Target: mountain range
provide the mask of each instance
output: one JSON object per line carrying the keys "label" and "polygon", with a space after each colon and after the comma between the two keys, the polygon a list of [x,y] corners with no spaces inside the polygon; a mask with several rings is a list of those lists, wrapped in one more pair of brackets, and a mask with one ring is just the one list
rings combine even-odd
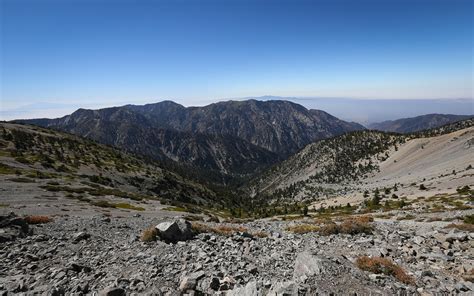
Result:
{"label": "mountain range", "polygon": [[[57,162],[68,162],[60,156],[62,152],[56,149],[60,139],[69,139],[74,136],[84,137],[101,145],[107,145],[145,160],[164,173],[162,177],[144,187],[133,180],[126,180],[138,190],[145,189],[147,193],[157,194],[169,200],[195,204],[209,204],[209,201],[222,200],[222,204],[244,207],[249,211],[268,202],[302,203],[313,202],[339,194],[345,195],[372,186],[367,182],[384,167],[402,169],[401,175],[407,176],[403,168],[414,167],[428,167],[435,162],[426,163],[420,155],[416,161],[409,160],[417,155],[434,154],[444,152],[434,160],[449,160],[430,170],[424,170],[421,179],[429,172],[437,172],[437,178],[447,171],[458,171],[471,162],[470,152],[471,143],[469,138],[472,133],[473,119],[460,116],[434,114],[395,121],[407,133],[368,130],[359,124],[343,121],[321,110],[309,110],[302,106],[288,101],[266,101],[248,100],[221,102],[202,107],[187,107],[168,101],[140,106],[132,105],[94,110],[80,109],[69,115],[55,119],[41,119],[17,120],[16,123],[29,124],[55,130],[54,150],[48,153],[58,158]],[[26,128],[27,133],[21,133],[21,126],[11,126],[11,134],[15,140],[16,154],[32,153],[30,163],[45,158],[42,154],[35,156],[41,148],[31,148],[41,145],[45,140],[36,141],[35,128]],[[105,176],[100,160],[109,156],[98,156],[95,161],[87,163],[88,169]],[[81,152],[73,144],[69,149],[77,160]],[[393,180],[389,178],[381,177],[371,184]],[[112,180],[116,179],[115,186],[126,182],[111,176]],[[447,138],[435,139],[444,134],[454,134]],[[100,146],[97,151],[108,150],[107,146]],[[412,130],[434,127],[438,127],[416,132]],[[78,168],[76,159],[70,166]],[[26,142],[31,142],[33,147],[28,149]],[[447,125],[439,126],[447,120],[451,121]],[[41,133],[48,133],[48,129],[43,129]]]}
{"label": "mountain range", "polygon": [[206,170],[218,175],[221,180],[227,177],[245,177],[256,173],[288,157],[311,142],[343,134],[350,131],[365,129],[362,125],[341,120],[321,110],[309,110],[302,106],[288,101],[266,101],[249,100],[220,102],[201,107],[186,107],[170,101],[138,106],[132,105],[94,110],[80,109],[69,115],[55,119],[37,119],[17,121],[67,132],[81,136],[109,145],[166,162],[172,162],[195,169]]}

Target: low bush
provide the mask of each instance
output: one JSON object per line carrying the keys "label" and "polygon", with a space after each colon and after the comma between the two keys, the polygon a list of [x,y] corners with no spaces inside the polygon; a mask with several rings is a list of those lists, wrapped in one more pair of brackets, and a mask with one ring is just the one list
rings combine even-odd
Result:
{"label": "low bush", "polygon": [[463,217],[463,219],[464,223],[469,224],[474,224],[474,214],[470,215],[467,215]]}
{"label": "low bush", "polygon": [[321,227],[319,227],[317,231],[322,235],[329,235],[336,234],[340,233],[340,226],[335,223],[329,223],[327,224],[326,224]]}
{"label": "low bush", "polygon": [[456,189],[457,192],[462,195],[467,194],[471,193],[469,192],[471,191],[469,186],[467,185],[463,186],[465,187],[460,187]]}
{"label": "low bush", "polygon": [[387,275],[392,276],[401,282],[412,286],[415,282],[414,278],[408,275],[401,267],[394,263],[390,259],[379,257],[373,257],[364,256],[356,258],[356,266],[362,270],[378,274],[383,274]]}
{"label": "low bush", "polygon": [[339,225],[339,231],[340,233],[353,235],[362,233],[367,234],[372,234],[373,228],[368,222],[359,221],[350,219],[348,219]]}
{"label": "low bush", "polygon": [[31,215],[32,216],[27,216],[24,218],[27,223],[30,224],[43,224],[48,223],[53,221],[53,219],[47,216]]}
{"label": "low bush", "polygon": [[154,226],[148,228],[143,231],[140,237],[140,240],[144,242],[149,242],[154,241],[157,239],[158,231]]}

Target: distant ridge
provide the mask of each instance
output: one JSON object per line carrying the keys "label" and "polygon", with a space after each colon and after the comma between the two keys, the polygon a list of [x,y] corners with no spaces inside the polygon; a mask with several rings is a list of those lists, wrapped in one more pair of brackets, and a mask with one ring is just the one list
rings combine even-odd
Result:
{"label": "distant ridge", "polygon": [[383,131],[403,133],[410,133],[428,129],[430,129],[445,125],[451,123],[467,119],[474,117],[474,115],[463,115],[441,114],[428,114],[410,118],[404,118],[396,120],[380,122],[381,123],[375,123],[368,125],[369,129],[379,130]]}

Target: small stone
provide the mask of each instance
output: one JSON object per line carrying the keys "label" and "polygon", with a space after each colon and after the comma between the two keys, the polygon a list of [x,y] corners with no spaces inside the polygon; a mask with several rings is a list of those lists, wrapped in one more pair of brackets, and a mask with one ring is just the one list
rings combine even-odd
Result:
{"label": "small stone", "polygon": [[256,274],[258,271],[257,267],[254,265],[249,265],[247,268],[247,272],[249,272],[251,274]]}
{"label": "small stone", "polygon": [[73,237],[73,242],[76,243],[80,242],[80,241],[88,239],[90,236],[91,235],[85,232],[78,232],[80,233],[76,233]]}
{"label": "small stone", "polygon": [[424,270],[423,272],[422,270],[421,276],[424,277],[434,277],[433,273],[432,272],[428,270]]}
{"label": "small stone", "polygon": [[184,291],[190,290],[194,290],[196,288],[197,284],[198,281],[205,276],[205,273],[203,272],[195,272],[195,273],[188,275],[190,276],[185,276],[181,281],[179,286],[179,290]]}
{"label": "small stone", "polygon": [[460,282],[456,284],[455,288],[457,291],[466,292],[470,290],[464,283],[463,283]]}

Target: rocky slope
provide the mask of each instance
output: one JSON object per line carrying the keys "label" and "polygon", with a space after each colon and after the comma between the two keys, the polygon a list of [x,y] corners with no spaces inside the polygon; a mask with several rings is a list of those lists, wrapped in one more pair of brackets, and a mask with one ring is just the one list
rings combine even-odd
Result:
{"label": "rocky slope", "polygon": [[[87,218],[75,215],[59,214],[49,223],[30,225],[20,237],[0,243],[0,292],[5,294],[28,293],[48,293],[54,295],[88,294],[111,295],[237,295],[241,296],[264,295],[419,295],[445,294],[470,295],[474,289],[472,246],[473,239],[472,224],[462,224],[462,217],[473,217],[473,210],[430,213],[422,210],[424,205],[413,205],[405,209],[376,214],[373,223],[369,216],[327,216],[322,223],[320,217],[293,217],[290,222],[279,219],[253,221],[239,224],[195,221],[191,224],[177,220],[180,226],[173,229],[175,219],[139,216],[124,216],[116,211]],[[167,233],[173,233],[184,240],[172,243],[158,236],[158,240],[141,241],[139,236],[146,227],[156,226]],[[367,227],[363,233],[324,233],[321,229],[329,230],[331,225],[348,225],[343,221]],[[0,229],[4,231],[31,219],[0,214]],[[192,238],[179,236],[182,231],[195,232]],[[385,265],[368,265],[372,261]]]}
{"label": "rocky slope", "polygon": [[[361,190],[376,187],[375,183],[383,183],[390,188],[397,182],[412,183],[428,178],[433,178],[454,171],[465,171],[469,164],[474,164],[472,153],[473,130],[474,120],[470,119],[434,129],[408,135],[393,134],[375,131],[360,131],[347,134],[334,138],[316,142],[307,146],[295,155],[268,170],[250,183],[249,188],[254,195],[268,196],[274,200],[284,199],[289,200],[314,200],[347,192],[349,190]],[[394,179],[393,175],[387,176],[377,175],[381,169],[385,171],[395,170],[396,166],[398,176],[405,176],[404,180]],[[437,140],[423,140],[437,137],[442,137]],[[388,183],[384,183],[382,179],[387,179]],[[415,172],[412,168],[418,168]],[[372,183],[371,187],[366,185]]]}
{"label": "rocky slope", "polygon": [[285,101],[265,101],[248,100],[222,102],[202,107],[192,107],[186,108],[173,102],[167,101],[141,106],[130,105],[96,110],[88,110],[80,109],[72,114],[58,119],[21,120],[24,122],[69,132],[157,159],[167,158],[185,162],[196,167],[217,171],[224,175],[250,175],[290,155],[307,144],[316,140],[330,137],[354,130],[363,129],[361,125],[345,122],[319,110],[309,110],[299,105]]}
{"label": "rocky slope", "polygon": [[389,132],[406,133],[418,132],[423,130],[435,128],[441,126],[451,123],[468,119],[474,117],[474,115],[462,115],[440,114],[429,114],[410,118],[404,118],[396,120],[380,122],[381,123],[372,123],[367,127],[371,129],[385,131]]}

